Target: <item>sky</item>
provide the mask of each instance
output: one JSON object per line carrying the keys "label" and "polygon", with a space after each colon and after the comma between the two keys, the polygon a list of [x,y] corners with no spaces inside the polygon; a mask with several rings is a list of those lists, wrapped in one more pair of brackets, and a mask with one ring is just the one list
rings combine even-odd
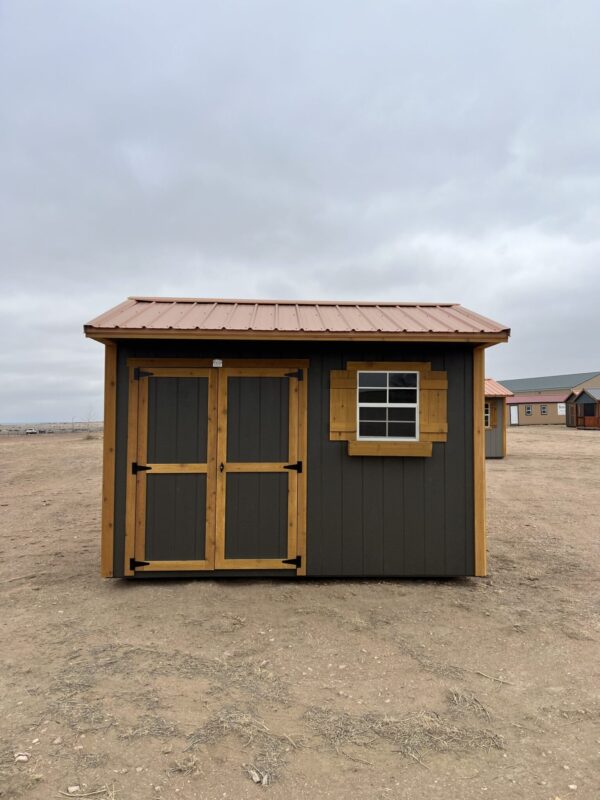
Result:
{"label": "sky", "polygon": [[486,372],[499,379],[600,369],[597,324],[600,293],[600,4],[595,0],[317,0],[288,3],[277,0],[52,0],[0,0],[0,423],[102,418],[103,346],[82,337],[82,324],[131,295],[459,302],[512,328],[511,342],[488,350]]}

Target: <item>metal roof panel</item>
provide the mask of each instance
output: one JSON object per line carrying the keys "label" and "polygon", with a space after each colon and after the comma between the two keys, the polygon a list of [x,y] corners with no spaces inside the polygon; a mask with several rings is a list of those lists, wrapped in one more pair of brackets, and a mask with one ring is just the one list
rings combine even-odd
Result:
{"label": "metal roof panel", "polygon": [[411,335],[439,334],[441,338],[454,335],[489,334],[499,339],[507,339],[510,332],[507,327],[480,316],[457,304],[327,301],[308,301],[242,300],[195,298],[147,298],[133,297],[86,324],[85,331],[92,336],[97,330],[108,336],[112,331],[121,333],[140,331],[149,332],[188,331],[200,336],[202,332],[215,335],[221,332],[252,333],[303,335],[318,334],[353,338],[362,334],[370,338],[380,335],[397,335],[403,339]]}

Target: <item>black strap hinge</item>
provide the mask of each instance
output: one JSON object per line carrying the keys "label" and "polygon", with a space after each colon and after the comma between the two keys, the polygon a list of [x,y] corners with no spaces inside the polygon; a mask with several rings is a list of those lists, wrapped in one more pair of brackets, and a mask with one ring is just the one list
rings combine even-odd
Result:
{"label": "black strap hinge", "polygon": [[141,561],[137,560],[134,558],[130,558],[129,566],[130,570],[134,570],[139,567],[146,566],[150,564],[150,562],[146,561]]}
{"label": "black strap hinge", "polygon": [[134,379],[137,380],[143,378],[152,376],[154,374],[151,372],[145,371],[143,370],[139,367],[135,367],[133,373]]}
{"label": "black strap hinge", "polygon": [[285,373],[285,377],[291,378],[295,378],[299,381],[303,381],[303,372],[302,368],[290,373]]}
{"label": "black strap hinge", "polygon": [[151,471],[152,467],[150,466],[144,465],[140,465],[136,462],[132,462],[132,474],[137,474],[138,472],[145,471]]}
{"label": "black strap hinge", "polygon": [[284,469],[297,471],[298,473],[302,473],[302,461],[299,461],[294,464],[292,464],[284,465]]}
{"label": "black strap hinge", "polygon": [[301,567],[301,565],[302,557],[299,555],[294,558],[282,560],[282,563],[287,564],[292,564],[299,568]]}

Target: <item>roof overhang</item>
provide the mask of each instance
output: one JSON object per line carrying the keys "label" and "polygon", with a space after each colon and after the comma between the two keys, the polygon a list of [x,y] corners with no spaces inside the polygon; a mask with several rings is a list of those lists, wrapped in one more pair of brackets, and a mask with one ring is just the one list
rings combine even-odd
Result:
{"label": "roof overhang", "polygon": [[497,333],[457,333],[409,332],[405,333],[375,332],[303,332],[218,330],[220,331],[157,329],[146,330],[105,328],[93,328],[86,325],[84,329],[85,337],[105,343],[108,340],[128,339],[171,340],[217,340],[284,341],[386,341],[395,342],[402,341],[409,342],[472,343],[490,346],[508,341],[509,333],[504,331]]}

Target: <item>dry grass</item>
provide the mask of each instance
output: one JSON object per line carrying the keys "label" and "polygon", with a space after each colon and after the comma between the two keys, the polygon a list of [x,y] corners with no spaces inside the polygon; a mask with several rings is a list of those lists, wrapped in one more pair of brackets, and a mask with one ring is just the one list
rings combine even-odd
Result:
{"label": "dry grass", "polygon": [[448,690],[448,703],[457,710],[469,712],[490,722],[491,717],[490,713],[480,701],[472,693],[456,688],[452,688]]}
{"label": "dry grass", "polygon": [[202,745],[212,745],[224,738],[231,736],[236,737],[243,749],[252,748],[253,752],[252,763],[243,765],[247,773],[252,777],[252,769],[260,776],[260,782],[264,785],[277,779],[286,763],[289,752],[301,746],[299,742],[286,735],[272,733],[262,719],[249,712],[233,707],[224,707],[211,719],[188,737],[189,743],[186,750],[194,749]]}
{"label": "dry grass", "polygon": [[143,716],[140,720],[137,726],[124,733],[120,734],[119,738],[127,740],[141,737],[150,736],[159,739],[168,739],[179,735],[179,730],[177,725],[162,718],[155,716]]}
{"label": "dry grass", "polygon": [[370,713],[363,715],[352,715],[344,712],[340,713],[320,707],[311,707],[303,717],[317,735],[339,753],[344,745],[369,747],[380,742],[386,742],[392,745],[395,751],[418,760],[421,755],[431,752],[438,752],[503,749],[503,738],[488,730],[470,727],[461,727],[433,712],[424,711],[400,717],[392,717]]}

